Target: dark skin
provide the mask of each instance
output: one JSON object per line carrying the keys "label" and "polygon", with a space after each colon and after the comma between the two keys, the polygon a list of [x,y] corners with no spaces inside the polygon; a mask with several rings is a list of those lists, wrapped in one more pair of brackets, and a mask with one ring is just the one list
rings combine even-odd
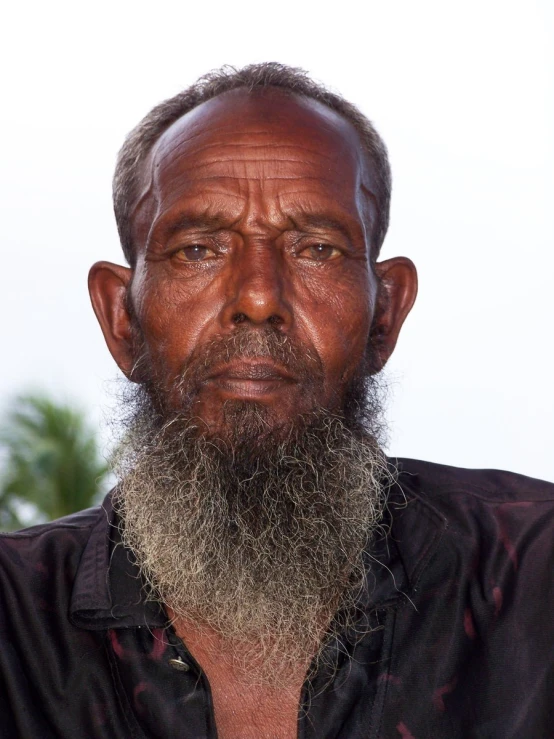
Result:
{"label": "dark skin", "polygon": [[[393,350],[401,327],[416,297],[417,279],[413,262],[401,256],[374,264],[371,255],[375,207],[373,172],[352,125],[318,103],[272,91],[253,96],[240,89],[211,100],[182,117],[157,142],[141,174],[142,193],[132,215],[137,259],[134,270],[102,261],[91,267],[89,284],[93,305],[112,355],[123,373],[132,378],[136,349],[126,295],[131,302],[144,345],[158,381],[166,390],[210,340],[248,326],[253,332],[269,325],[288,334],[319,359],[323,379],[313,398],[296,375],[267,358],[251,358],[214,368],[201,384],[194,401],[194,411],[210,434],[222,433],[221,409],[227,399],[267,404],[275,424],[285,424],[314,403],[332,410],[340,407],[343,392],[366,359],[368,336],[374,336],[373,372],[382,368]],[[219,735],[225,738],[295,737],[299,697],[307,666],[300,665],[288,688],[281,691],[242,689],[240,677],[220,657],[221,644],[199,636],[192,623],[176,623],[176,627],[210,680]]]}

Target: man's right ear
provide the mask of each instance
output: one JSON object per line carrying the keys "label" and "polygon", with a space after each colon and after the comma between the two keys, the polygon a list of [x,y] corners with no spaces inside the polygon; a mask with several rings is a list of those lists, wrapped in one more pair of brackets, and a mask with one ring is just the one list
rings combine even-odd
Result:
{"label": "man's right ear", "polygon": [[103,261],[94,264],[90,270],[88,280],[89,293],[94,311],[99,322],[107,345],[114,359],[122,372],[129,378],[132,371],[134,360],[132,327],[127,305],[127,292],[133,273],[130,268]]}

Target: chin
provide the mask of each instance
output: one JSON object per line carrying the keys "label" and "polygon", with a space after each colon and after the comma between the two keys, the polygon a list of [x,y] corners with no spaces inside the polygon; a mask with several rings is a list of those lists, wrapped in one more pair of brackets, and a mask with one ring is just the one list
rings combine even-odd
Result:
{"label": "chin", "polygon": [[257,401],[237,399],[226,401],[221,407],[219,412],[212,422],[205,422],[206,433],[204,435],[209,438],[230,442],[233,446],[249,444],[256,446],[262,441],[270,437],[275,439],[286,438],[294,428],[300,425],[301,417],[279,412],[273,406]]}
{"label": "chin", "polygon": [[198,406],[195,415],[198,420],[199,435],[212,439],[219,439],[236,443],[256,445],[260,440],[270,437],[276,440],[284,440],[309,425],[318,407],[315,403],[311,404],[296,402],[280,398],[272,402],[240,398],[231,398],[225,400],[214,408],[212,404],[202,404]]}

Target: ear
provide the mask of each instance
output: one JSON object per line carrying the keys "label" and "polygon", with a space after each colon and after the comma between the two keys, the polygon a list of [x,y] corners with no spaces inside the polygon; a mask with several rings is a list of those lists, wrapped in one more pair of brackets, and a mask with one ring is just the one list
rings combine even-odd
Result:
{"label": "ear", "polygon": [[371,337],[375,356],[373,369],[376,373],[383,368],[394,349],[402,326],[416,299],[418,283],[416,268],[412,261],[404,257],[397,257],[375,264],[375,271],[379,284],[375,309],[371,330]]}
{"label": "ear", "polygon": [[108,262],[102,261],[94,264],[90,270],[88,280],[89,293],[94,311],[98,320],[108,347],[114,359],[121,370],[128,378],[131,373],[134,361],[133,348],[133,335],[131,322],[126,303],[127,290],[133,275],[132,269]]}

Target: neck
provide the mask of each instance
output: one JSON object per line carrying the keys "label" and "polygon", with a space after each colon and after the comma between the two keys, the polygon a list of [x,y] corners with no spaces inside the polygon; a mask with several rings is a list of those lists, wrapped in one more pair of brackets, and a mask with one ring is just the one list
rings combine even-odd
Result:
{"label": "neck", "polygon": [[270,644],[257,644],[254,638],[241,640],[224,638],[210,625],[177,615],[170,607],[166,607],[167,614],[177,635],[211,682],[210,673],[223,674],[232,682],[270,693],[275,691],[280,695],[291,690],[297,695],[305,680],[311,663],[319,648],[319,644],[314,644],[313,652],[302,661],[293,660],[284,652],[281,642],[274,650]]}

